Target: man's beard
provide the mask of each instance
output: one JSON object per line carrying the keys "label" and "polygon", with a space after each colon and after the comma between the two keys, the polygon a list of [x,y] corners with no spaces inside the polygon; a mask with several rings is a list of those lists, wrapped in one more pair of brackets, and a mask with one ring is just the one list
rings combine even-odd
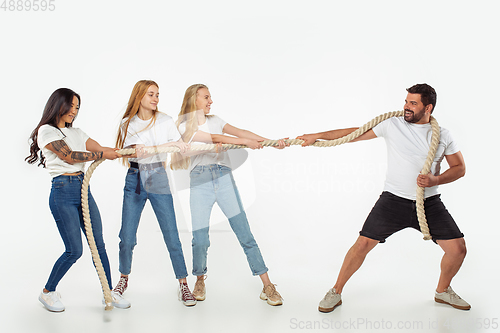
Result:
{"label": "man's beard", "polygon": [[[416,123],[421,120],[425,113],[423,112],[415,114],[414,112],[408,109],[403,110],[405,111],[404,120],[410,123]],[[405,113],[407,112],[411,113],[408,115]]]}

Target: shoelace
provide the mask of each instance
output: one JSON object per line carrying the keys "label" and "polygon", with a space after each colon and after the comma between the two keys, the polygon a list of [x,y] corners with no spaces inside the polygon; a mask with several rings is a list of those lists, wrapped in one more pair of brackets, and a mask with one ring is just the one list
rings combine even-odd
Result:
{"label": "shoelace", "polygon": [[188,286],[184,284],[181,284],[180,290],[181,290],[182,299],[185,301],[191,300],[195,300],[194,296],[192,294],[189,290]]}
{"label": "shoelace", "polygon": [[[281,299],[284,300],[283,298],[276,289],[275,286],[276,286],[275,284],[271,284],[269,288],[270,290],[271,288],[271,295],[268,295],[268,297],[276,296]],[[267,296],[267,293],[266,294]]]}
{"label": "shoelace", "polygon": [[204,280],[197,280],[197,281],[195,285],[194,292],[199,292],[199,293],[203,292],[204,288]]}
{"label": "shoelace", "polygon": [[332,289],[330,289],[327,294],[330,298],[332,298],[336,296],[334,295],[339,295]]}
{"label": "shoelace", "polygon": [[450,299],[457,298],[457,299],[461,299],[461,297],[457,294],[450,288],[446,291],[450,294]]}
{"label": "shoelace", "polygon": [[55,291],[51,292],[45,295],[48,295],[51,303],[53,303],[50,305],[52,305],[63,297],[61,295],[59,292]]}
{"label": "shoelace", "polygon": [[120,277],[120,279],[117,285],[114,289],[114,291],[121,295],[123,294],[127,287],[128,282],[128,278],[122,277]]}

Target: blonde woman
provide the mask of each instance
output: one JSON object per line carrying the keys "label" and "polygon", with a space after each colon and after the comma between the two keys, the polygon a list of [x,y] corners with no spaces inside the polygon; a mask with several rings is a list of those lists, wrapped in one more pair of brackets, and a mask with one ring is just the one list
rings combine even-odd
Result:
{"label": "blonde woman", "polygon": [[189,144],[184,143],[171,117],[158,111],[157,105],[159,101],[159,86],[153,81],[143,80],[136,83],[131,95],[118,132],[116,144],[117,148],[130,147],[135,147],[138,153],[124,162],[130,165],[125,181],[119,249],[119,269],[121,273],[120,279],[114,291],[122,295],[128,286],[128,277],[131,271],[131,267],[133,250],[136,244],[136,236],[141,214],[147,200],[149,200],[156,215],[166,245],[169,252],[175,275],[179,282],[178,298],[187,306],[195,305],[196,301],[189,289],[186,281],[187,273],[181,243],[179,238],[172,196],[165,168],[166,154],[148,154],[144,152],[144,147],[175,146],[180,148],[183,153],[189,148]]}
{"label": "blonde woman", "polygon": [[[270,281],[264,261],[258,246],[251,232],[241,200],[232,175],[231,166],[227,152],[218,150],[218,152],[207,152],[199,154],[188,153],[190,157],[184,157],[178,153],[173,155],[171,169],[190,169],[190,202],[193,231],[192,249],[193,253],[193,273],[197,278],[193,294],[197,300],[202,301],[206,299],[205,275],[207,271],[207,254],[210,243],[209,238],[209,219],[213,205],[216,201],[227,218],[243,249],[253,275],[259,275],[264,285],[260,298],[267,301],[269,305],[282,305],[282,298]],[[263,148],[260,142],[266,139],[249,131],[240,129],[227,123],[217,116],[209,115],[211,108],[212,100],[208,88],[202,84],[191,85],[186,91],[179,116],[176,123],[185,142],[211,143],[228,143],[245,145],[252,149],[259,149]],[[285,143],[281,140],[279,148],[285,148]]]}

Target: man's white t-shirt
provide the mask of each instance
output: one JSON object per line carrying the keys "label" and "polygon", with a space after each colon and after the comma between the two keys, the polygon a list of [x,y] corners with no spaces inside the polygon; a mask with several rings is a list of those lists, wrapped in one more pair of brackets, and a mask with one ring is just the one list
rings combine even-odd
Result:
{"label": "man's white t-shirt", "polygon": [[[174,142],[179,140],[181,136],[171,116],[169,116],[161,112],[156,112],[156,120],[142,120],[136,114],[130,121],[127,131],[127,135],[124,142],[124,148],[131,145],[142,144],[146,146],[156,146],[170,142]],[[168,153],[162,153],[144,158],[130,158],[129,161],[139,163],[146,163],[165,162],[167,158]],[[126,120],[126,119],[122,120],[122,126]]]}
{"label": "man's white t-shirt", "polygon": [[[217,164],[231,168],[231,165],[228,153],[227,152],[215,153],[208,152],[202,154],[191,156],[191,160],[189,170],[190,171],[198,165],[202,165]],[[198,126],[198,131],[200,131],[212,134],[223,134],[223,128],[228,123],[215,115],[205,116],[206,120],[204,124]],[[182,133],[184,133],[186,129],[185,123],[181,123],[178,130]],[[193,141],[196,131],[190,139],[189,144],[197,141]]]}
{"label": "man's white t-shirt", "polygon": [[[428,154],[431,141],[432,131],[430,124],[419,124],[409,123],[402,117],[393,117],[382,122],[373,128],[373,131],[377,137],[384,137],[387,145],[387,151],[388,165],[385,183],[384,190],[403,198],[415,200],[417,188],[416,180],[422,169]],[[458,146],[447,129],[441,128],[439,145],[430,172],[436,176],[440,174],[440,165],[445,155],[451,155],[459,152]],[[438,186],[425,188],[425,198],[438,194]]]}
{"label": "man's white t-shirt", "polygon": [[64,140],[69,147],[73,151],[87,152],[86,147],[86,143],[89,138],[88,135],[78,128],[71,127],[59,128],[46,124],[40,127],[38,131],[37,144],[41,150],[46,159],[45,166],[48,170],[52,178],[56,177],[65,173],[84,172],[85,162],[70,164],[59,158],[55,153],[45,147],[50,143],[59,140]]}

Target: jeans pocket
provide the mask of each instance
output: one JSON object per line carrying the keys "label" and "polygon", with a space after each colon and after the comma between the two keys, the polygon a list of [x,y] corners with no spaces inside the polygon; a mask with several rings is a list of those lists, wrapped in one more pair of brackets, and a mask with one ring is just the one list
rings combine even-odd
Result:
{"label": "jeans pocket", "polygon": [[52,183],[52,188],[54,188],[58,189],[62,188],[68,184],[66,181],[58,180],[53,180]]}
{"label": "jeans pocket", "polygon": [[152,172],[153,174],[164,175],[166,174],[166,170],[162,167],[159,167],[152,170]]}
{"label": "jeans pocket", "polygon": [[133,168],[129,168],[127,172],[127,175],[134,175],[138,173],[140,171],[137,169]]}
{"label": "jeans pocket", "polygon": [[193,169],[190,173],[190,177],[193,178],[199,177],[203,172],[203,168],[199,168],[197,167]]}

